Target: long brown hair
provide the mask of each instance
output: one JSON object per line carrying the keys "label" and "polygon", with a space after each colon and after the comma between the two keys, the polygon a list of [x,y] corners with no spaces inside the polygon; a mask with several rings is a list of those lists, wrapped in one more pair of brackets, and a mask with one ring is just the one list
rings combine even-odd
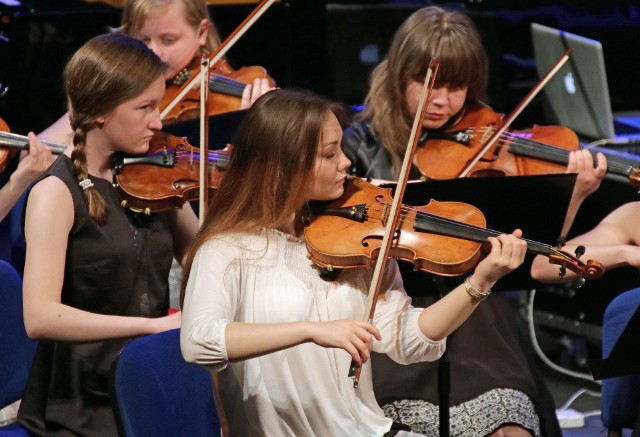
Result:
{"label": "long brown hair", "polygon": [[454,88],[464,86],[468,87],[466,103],[477,103],[485,96],[488,77],[488,59],[477,30],[470,18],[461,12],[447,10],[433,5],[416,11],[398,28],[392,40],[387,57],[372,71],[370,89],[365,101],[365,109],[359,116],[371,120],[371,128],[381,143],[389,152],[392,158],[394,174],[398,174],[414,118],[408,111],[405,98],[405,90],[410,81],[423,81],[428,67],[429,61],[436,58],[439,62],[439,71],[435,87],[446,85]]}
{"label": "long brown hair", "polygon": [[222,182],[217,190],[202,226],[192,244],[185,265],[182,284],[183,294],[195,254],[202,245],[217,235],[239,232],[253,232],[258,228],[269,228],[282,229],[296,216],[300,214],[305,202],[305,192],[312,174],[324,125],[329,113],[339,114],[340,107],[319,96],[306,91],[277,89],[263,95],[247,111],[234,139],[230,162]]}
{"label": "long brown hair", "polygon": [[[86,133],[96,126],[96,118],[109,113],[122,103],[138,96],[165,72],[166,66],[157,56],[140,41],[116,32],[97,36],[85,43],[73,56],[67,64],[64,71],[64,86],[67,98],[71,127],[74,132],[73,139],[74,148],[71,155],[74,174],[78,181],[83,181],[89,177],[86,160]],[[105,202],[95,188],[90,187],[83,192],[89,207],[89,215],[101,224],[106,220]]]}
{"label": "long brown hair", "polygon": [[206,43],[204,49],[211,53],[216,51],[220,43],[220,38],[217,29],[211,19],[207,5],[204,0],[128,0],[123,9],[120,31],[128,35],[133,36],[142,28],[146,17],[152,9],[178,2],[183,3],[187,23],[197,30],[202,20],[206,18],[208,25],[208,34]]}

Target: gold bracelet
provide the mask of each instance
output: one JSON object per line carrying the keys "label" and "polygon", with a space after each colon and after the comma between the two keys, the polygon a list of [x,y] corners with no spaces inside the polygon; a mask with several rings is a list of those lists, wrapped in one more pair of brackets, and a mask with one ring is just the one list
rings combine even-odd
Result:
{"label": "gold bracelet", "polygon": [[470,276],[469,276],[465,279],[464,283],[464,287],[466,292],[472,297],[481,301],[483,300],[491,294],[491,290],[489,290],[485,292],[481,292],[473,287],[470,282],[469,280]]}

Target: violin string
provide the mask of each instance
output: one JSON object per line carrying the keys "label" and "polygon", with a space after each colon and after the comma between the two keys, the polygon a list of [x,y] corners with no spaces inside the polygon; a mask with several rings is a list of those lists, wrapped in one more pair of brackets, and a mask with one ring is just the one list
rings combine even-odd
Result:
{"label": "violin string", "polygon": [[227,77],[220,75],[216,74],[212,74],[210,79],[211,81],[223,84],[234,86],[241,86],[243,89],[247,84],[242,82],[236,81]]}
{"label": "violin string", "polygon": [[[491,236],[496,237],[502,233],[502,232],[480,227],[440,216],[438,216],[404,205],[401,210],[400,218],[404,219],[415,213],[415,222],[428,222],[429,220],[441,224],[451,225],[478,233],[482,233],[483,237]],[[575,272],[581,274],[585,274],[584,265],[580,260],[565,252],[557,249],[553,246],[528,239],[520,238],[527,243],[527,252],[545,256],[551,259],[552,255],[557,258],[556,263],[561,263]],[[371,219],[377,219],[382,221],[386,214],[383,214],[379,211],[386,210],[385,205],[380,203],[373,203],[371,204],[363,204],[367,210],[367,217]],[[439,235],[451,238],[455,238],[482,243],[487,240],[474,239],[457,236],[447,235],[443,233]]]}
{"label": "violin string", "polygon": [[[229,162],[230,158],[228,153],[220,152],[208,152],[208,159],[210,162],[225,163]],[[176,158],[181,158],[194,156],[194,159],[199,159],[199,153],[193,153],[186,151],[180,151],[175,154]]]}
{"label": "violin string", "polygon": [[[406,205],[402,207],[400,215],[402,219],[409,217],[410,214],[415,214],[415,221],[419,223],[425,223],[429,221],[452,226],[456,226],[465,230],[478,233],[485,237],[491,236],[496,237],[504,232],[502,232],[477,226],[440,216],[434,215]],[[522,239],[534,253],[548,254],[554,251],[553,247],[547,244],[542,243],[524,238]],[[371,211],[377,211],[385,207],[383,204],[377,204],[367,204],[367,217],[382,220],[384,216],[382,213],[378,214],[372,214]],[[453,238],[461,238],[454,236],[449,236]]]}
{"label": "violin string", "polygon": [[[509,140],[514,144],[524,148],[527,147],[543,151],[551,160],[565,164],[568,162],[568,158],[570,151],[557,146],[550,145],[526,138],[510,132],[505,132],[500,137],[501,140]],[[627,175],[633,172],[633,166],[620,162],[607,155],[607,163],[609,171]],[[473,139],[476,132],[483,136],[486,132],[495,131],[490,127],[484,127],[480,128],[467,129]]]}

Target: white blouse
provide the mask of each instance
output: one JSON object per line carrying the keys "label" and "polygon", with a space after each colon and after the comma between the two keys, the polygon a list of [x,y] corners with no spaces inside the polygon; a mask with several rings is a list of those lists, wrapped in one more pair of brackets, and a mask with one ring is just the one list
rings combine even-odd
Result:
{"label": "white blouse", "polygon": [[[381,436],[390,429],[391,420],[385,417],[375,399],[372,386],[370,360],[362,367],[359,388],[353,389],[353,380],[347,376],[352,357],[343,349],[325,348],[312,343],[306,343],[277,352],[239,362],[229,363],[225,343],[225,327],[231,321],[250,323],[276,323],[300,321],[328,321],[342,319],[361,320],[364,314],[372,270],[360,268],[346,269],[333,282],[321,279],[318,268],[308,258],[304,240],[275,230],[264,230],[255,234],[233,234],[211,240],[200,248],[194,260],[186,289],[181,328],[181,349],[186,360],[200,364],[212,371],[219,371],[220,393],[232,436]],[[384,278],[381,296],[377,304],[373,323],[381,333],[382,341],[374,341],[374,351],[387,354],[396,361],[404,364],[437,359],[444,353],[445,341],[433,341],[425,337],[419,329],[417,320],[421,309],[412,307],[403,287],[397,264],[389,261]]]}

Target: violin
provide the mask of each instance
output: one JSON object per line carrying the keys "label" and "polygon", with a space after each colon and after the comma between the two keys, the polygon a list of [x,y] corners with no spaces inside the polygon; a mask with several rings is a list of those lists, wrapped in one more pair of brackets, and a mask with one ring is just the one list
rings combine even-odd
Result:
{"label": "violin", "polygon": [[[506,131],[471,169],[467,176],[506,176],[552,174],[565,172],[563,163],[539,157],[542,153],[534,153],[543,146],[549,152],[549,156],[564,155],[566,165],[570,151],[578,150],[579,142],[576,134],[569,129],[558,126],[536,126],[526,131]],[[434,131],[428,132],[422,137],[416,152],[415,163],[423,175],[428,179],[449,179],[457,177],[468,162],[478,154],[488,139],[502,122],[503,114],[496,113],[488,107],[479,105],[468,106],[461,120],[449,129],[442,132]]]}
{"label": "violin", "polygon": [[[214,64],[211,68],[209,78],[209,89],[211,93],[208,100],[207,114],[212,115],[239,110],[241,109],[241,98],[246,84],[252,84],[255,79],[266,78],[272,87],[275,87],[275,82],[263,67],[257,66],[242,67],[237,70],[232,69],[226,60],[222,60]],[[163,118],[163,123],[198,118],[200,110],[200,90],[194,86]],[[165,94],[160,103],[161,113],[175,99],[182,88],[183,84],[196,73],[200,67],[199,64],[183,74],[167,87]]]}
{"label": "violin", "polygon": [[[21,150],[29,150],[29,137],[11,133],[8,124],[0,117],[0,172],[5,170],[9,156],[14,151]],[[49,147],[54,154],[61,154],[66,150],[67,146],[44,140],[41,140],[42,143]]]}
{"label": "violin", "polygon": [[[275,86],[275,82],[266,73],[262,67],[248,67],[244,70],[240,68],[238,76],[249,75],[243,79],[248,82],[242,82],[239,77],[230,77],[234,72],[223,59],[224,55],[267,10],[276,0],[262,0],[256,7],[220,45],[215,52],[208,56],[208,69],[210,73],[208,78],[210,89],[212,79],[217,84],[227,81],[218,79],[222,76],[232,80],[222,87],[223,91],[212,95],[207,105],[207,115],[211,115],[240,109],[242,91],[245,85],[257,78],[268,78],[271,86]],[[177,85],[177,89],[171,91],[169,96],[165,92],[165,97],[162,101],[160,107],[162,120],[175,120],[198,117],[199,113],[200,92],[196,89],[193,96],[194,89],[193,84],[199,84],[202,72],[202,68],[198,74],[193,70],[183,76],[183,83]],[[216,103],[216,94],[220,94],[234,97],[231,101],[236,103],[231,106],[235,109],[220,109],[224,106]],[[182,115],[185,111],[192,116]],[[185,103],[188,95],[190,103]],[[182,109],[174,107],[186,105]],[[233,94],[229,89],[234,89]],[[254,76],[257,72],[260,76]],[[216,113],[216,107],[220,108]],[[193,114],[195,108],[195,117]]]}
{"label": "violin", "polygon": [[[462,202],[439,202],[432,199],[429,204],[422,206],[411,206],[403,205],[389,256],[413,263],[416,270],[422,270],[442,276],[457,276],[468,272],[474,268],[482,257],[482,247],[489,236],[498,236],[501,232],[487,229],[483,213],[473,206]],[[304,231],[307,248],[314,262],[330,271],[336,268],[369,267],[377,258],[386,222],[388,218],[391,189],[378,187],[358,178],[347,177],[344,194],[338,199],[330,202],[315,202],[310,205],[312,215],[306,218]],[[601,277],[605,268],[595,260],[582,261],[577,257],[549,245],[526,239],[528,252],[546,256],[553,263],[560,265],[560,272],[563,276],[567,268],[586,279],[595,279]]]}
{"label": "violin", "polygon": [[[150,143],[148,152],[143,155],[128,155],[120,153],[114,154],[112,159],[113,183],[122,200],[122,206],[137,212],[152,213],[181,207],[185,202],[198,199],[200,180],[200,149],[191,146],[185,139],[162,132],[156,132]],[[209,194],[218,186],[229,163],[231,145],[222,150],[208,151]]]}
{"label": "violin", "polygon": [[[570,129],[559,126],[544,126],[534,125],[531,129],[505,131],[489,150],[472,166],[466,176],[513,176],[555,174],[564,172],[571,152],[580,148],[577,135]],[[461,120],[452,127],[441,132],[431,131],[423,135],[416,153],[415,162],[425,179],[449,179],[458,177],[467,164],[481,149],[502,122],[503,114],[499,114],[485,106],[473,105],[467,107]],[[622,162],[611,156],[607,156],[607,172],[627,177],[633,185],[640,187],[640,170]]]}

